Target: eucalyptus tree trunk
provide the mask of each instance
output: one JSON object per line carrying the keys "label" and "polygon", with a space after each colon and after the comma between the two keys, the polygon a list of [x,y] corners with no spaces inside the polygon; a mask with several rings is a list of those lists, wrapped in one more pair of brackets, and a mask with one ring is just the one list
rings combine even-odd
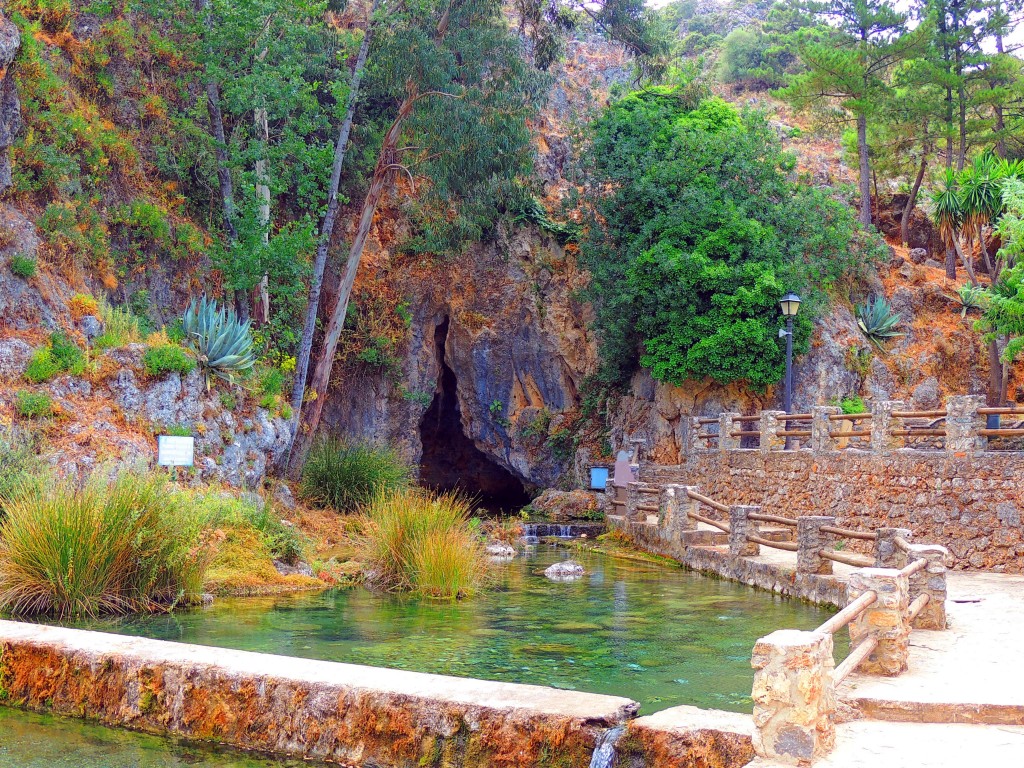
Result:
{"label": "eucalyptus tree trunk", "polygon": [[346,112],[336,140],[334,163],[328,191],[327,206],[321,225],[310,285],[306,316],[296,362],[295,377],[292,390],[291,403],[293,411],[294,427],[298,426],[304,396],[321,293],[329,246],[340,206],[338,195],[343,164],[352,128],[361,83],[365,69],[373,26],[373,16],[380,4],[380,0],[374,0],[370,20],[358,52],[347,102]]}
{"label": "eucalyptus tree trunk", "polygon": [[[234,223],[233,183],[228,162],[226,135],[220,101],[219,83],[211,77],[207,77],[205,89],[212,133],[215,141],[215,150],[216,168],[222,201],[222,215],[225,232],[232,247],[237,243],[237,230]],[[243,322],[249,318],[249,307],[248,296],[244,290],[235,290],[234,297],[236,311]],[[204,23],[208,31],[213,28],[213,20],[209,10],[209,0],[198,0],[197,11],[205,15]]]}
{"label": "eucalyptus tree trunk", "polygon": [[[269,241],[271,198],[267,170],[266,152],[269,145],[269,128],[265,97],[260,97],[260,104],[254,111],[254,122],[257,136],[261,149],[254,163],[256,183],[256,193],[259,200],[259,221],[262,231],[263,246],[268,245]],[[270,317],[269,278],[265,272],[256,287],[255,296],[254,321],[258,326],[268,322]],[[256,58],[261,62],[266,58],[267,50],[265,47]]]}

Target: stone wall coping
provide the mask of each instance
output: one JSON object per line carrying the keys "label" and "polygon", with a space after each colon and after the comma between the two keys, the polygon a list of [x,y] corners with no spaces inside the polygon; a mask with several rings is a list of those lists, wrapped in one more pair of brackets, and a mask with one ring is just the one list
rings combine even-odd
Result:
{"label": "stone wall coping", "polygon": [[529,685],[488,681],[227,649],[91,631],[0,620],[0,646],[13,645],[52,649],[65,656],[74,654],[95,657],[114,657],[141,665],[207,667],[229,678],[270,679],[300,683],[312,689],[343,689],[417,698],[474,709],[517,710],[544,716],[576,718],[595,723],[616,724],[634,716],[640,704],[626,698]]}
{"label": "stone wall coping", "polygon": [[752,718],[746,714],[681,705],[638,718],[632,722],[631,726],[648,728],[656,730],[678,733],[689,733],[694,731],[709,730],[751,736],[754,730]]}

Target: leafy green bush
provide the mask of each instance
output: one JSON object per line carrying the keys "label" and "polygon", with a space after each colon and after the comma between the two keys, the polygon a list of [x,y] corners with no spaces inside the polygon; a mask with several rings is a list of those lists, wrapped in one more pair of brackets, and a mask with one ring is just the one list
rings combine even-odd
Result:
{"label": "leafy green bush", "polygon": [[0,609],[19,615],[47,614],[62,618],[159,610],[179,602],[195,602],[199,597],[210,552],[203,542],[201,523],[184,495],[168,487],[164,476],[124,472],[112,481],[97,474],[81,488],[70,482],[41,477],[19,484],[5,505],[5,517],[0,528]]}
{"label": "leafy green bush", "polygon": [[284,524],[270,504],[227,496],[221,493],[208,493],[195,498],[204,525],[209,528],[244,527],[253,529],[274,558],[292,565],[305,558],[310,543],[298,528]]}
{"label": "leafy green bush", "polygon": [[268,367],[261,372],[259,378],[259,405],[264,408],[273,408],[277,403],[284,390],[286,378],[284,373],[279,367]]}
{"label": "leafy green bush", "polygon": [[350,444],[331,438],[318,441],[311,450],[302,472],[301,495],[312,503],[330,507],[339,512],[350,512],[368,503],[380,492],[405,489],[410,484],[412,470],[393,448],[362,444]]}
{"label": "leafy green bush", "polygon": [[857,318],[858,326],[863,334],[871,341],[880,347],[883,342],[896,337],[904,336],[897,329],[901,321],[901,316],[893,311],[888,301],[883,296],[873,296],[867,303],[859,307],[857,311]]}
{"label": "leafy green bush", "polygon": [[23,418],[36,419],[49,418],[54,415],[53,400],[45,393],[37,393],[22,390],[15,393],[15,409],[17,414]]}
{"label": "leafy green bush", "polygon": [[807,351],[813,318],[827,288],[882,253],[881,240],[859,234],[852,210],[823,192],[791,181],[795,158],[783,151],[764,114],[736,109],[716,97],[694,103],[687,90],[661,87],[630,95],[611,105],[593,125],[594,139],[590,155],[598,194],[581,247],[581,260],[593,276],[585,295],[594,303],[602,360],[601,379],[608,383],[626,383],[639,362],[657,379],[677,384],[689,379],[709,378],[721,383],[743,380],[759,390],[782,379],[785,368],[785,346],[776,333],[781,323],[778,299],[792,289],[804,295],[806,301],[794,323],[796,353]]}
{"label": "leafy green bush", "polygon": [[67,373],[73,376],[80,376],[85,372],[86,359],[82,350],[63,332],[58,331],[51,334],[50,341],[47,346],[36,350],[33,354],[26,369],[25,376],[30,382],[39,383],[46,381],[61,373]]}
{"label": "leafy green bush", "polygon": [[470,595],[482,587],[486,576],[487,562],[481,540],[470,523],[471,504],[466,498],[450,494],[435,497],[420,488],[381,493],[371,501],[354,542],[360,559],[376,584],[392,591],[411,591],[428,597],[455,599]]}
{"label": "leafy green bush", "polygon": [[149,347],[143,355],[142,361],[146,374],[152,377],[157,377],[173,372],[186,375],[196,367],[196,361],[185,352],[181,347],[171,344]]}
{"label": "leafy green bush", "polygon": [[853,395],[843,399],[840,404],[841,409],[844,414],[859,414],[867,412],[867,408],[862,398],[858,395]]}
{"label": "leafy green bush", "polygon": [[37,265],[35,260],[30,257],[20,254],[16,254],[10,258],[10,270],[13,274],[26,280],[34,276],[37,270]]}

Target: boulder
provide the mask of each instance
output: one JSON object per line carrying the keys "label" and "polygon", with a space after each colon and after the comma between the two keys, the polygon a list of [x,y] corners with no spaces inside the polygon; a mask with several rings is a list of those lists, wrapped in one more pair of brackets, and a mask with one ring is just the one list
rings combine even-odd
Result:
{"label": "boulder", "polygon": [[928,251],[924,248],[911,248],[908,253],[908,257],[911,262],[919,265],[924,263],[928,258]]}
{"label": "boulder", "polygon": [[18,339],[0,340],[0,378],[13,378],[22,376],[34,349],[25,341]]}
{"label": "boulder", "polygon": [[532,501],[530,506],[538,513],[548,519],[556,521],[567,519],[589,519],[598,515],[598,499],[595,493],[583,490],[563,491],[548,489]]}
{"label": "boulder", "polygon": [[91,341],[100,335],[103,331],[103,325],[99,318],[93,315],[84,315],[78,322],[78,327],[86,338]]}
{"label": "boulder", "polygon": [[581,578],[585,574],[585,570],[581,564],[571,560],[566,560],[549,566],[544,572],[545,577],[553,581],[569,581]]}
{"label": "boulder", "polygon": [[503,542],[491,542],[486,545],[485,550],[486,554],[491,557],[497,559],[509,559],[515,557],[517,551],[510,545]]}
{"label": "boulder", "polygon": [[939,388],[938,380],[934,377],[929,377],[920,383],[913,391],[911,398],[911,403],[915,408],[924,409],[931,409],[936,408],[940,405]]}
{"label": "boulder", "polygon": [[314,572],[310,565],[302,561],[299,561],[293,565],[280,560],[274,560],[273,564],[278,573],[284,576],[298,575],[309,577],[314,577]]}
{"label": "boulder", "polygon": [[10,162],[8,151],[23,126],[20,110],[20,104],[14,79],[9,70],[20,47],[20,35],[17,27],[0,12],[0,194],[7,190],[12,183]]}

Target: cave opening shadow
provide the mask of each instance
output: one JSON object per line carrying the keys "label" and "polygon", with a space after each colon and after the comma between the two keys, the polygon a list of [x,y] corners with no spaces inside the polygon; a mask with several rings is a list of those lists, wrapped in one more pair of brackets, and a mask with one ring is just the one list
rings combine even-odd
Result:
{"label": "cave opening shadow", "polygon": [[438,386],[431,404],[421,419],[420,428],[422,455],[420,470],[420,483],[438,492],[459,491],[475,497],[478,506],[496,514],[516,511],[530,503],[530,497],[520,479],[479,450],[463,431],[457,392],[457,376],[445,360],[445,345],[450,320],[446,318],[435,328],[435,342],[440,372]]}

